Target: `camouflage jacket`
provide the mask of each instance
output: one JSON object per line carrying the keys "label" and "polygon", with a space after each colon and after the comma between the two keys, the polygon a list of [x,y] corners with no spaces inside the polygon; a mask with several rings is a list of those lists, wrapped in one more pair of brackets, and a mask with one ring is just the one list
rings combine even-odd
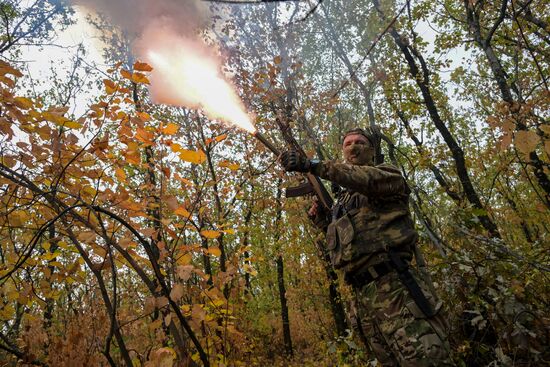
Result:
{"label": "camouflage jacket", "polygon": [[388,248],[394,248],[404,260],[410,260],[412,256],[412,247],[417,239],[417,235],[408,207],[408,199],[410,190],[401,174],[397,168],[388,164],[383,164],[376,166],[361,166],[329,161],[324,161],[317,166],[314,174],[338,184],[344,188],[332,210],[332,220],[327,229],[327,248],[333,264],[336,268],[341,268],[348,274],[388,260],[387,254]]}

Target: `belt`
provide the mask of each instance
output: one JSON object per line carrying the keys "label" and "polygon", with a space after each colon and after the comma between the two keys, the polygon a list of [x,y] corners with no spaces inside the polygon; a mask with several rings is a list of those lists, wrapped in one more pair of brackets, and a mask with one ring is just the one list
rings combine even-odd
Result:
{"label": "belt", "polygon": [[400,280],[407,290],[420,310],[421,310],[426,317],[431,317],[435,315],[435,311],[429,302],[415,279],[409,270],[408,264],[402,260],[400,258],[396,252],[390,250],[388,253],[390,260],[389,262],[383,262],[369,267],[355,274],[346,274],[345,281],[349,284],[355,287],[360,287],[393,271],[396,271]]}
{"label": "belt", "polygon": [[396,269],[388,262],[383,262],[369,267],[357,273],[345,275],[345,281],[352,286],[359,287],[379,278],[380,277],[389,273]]}

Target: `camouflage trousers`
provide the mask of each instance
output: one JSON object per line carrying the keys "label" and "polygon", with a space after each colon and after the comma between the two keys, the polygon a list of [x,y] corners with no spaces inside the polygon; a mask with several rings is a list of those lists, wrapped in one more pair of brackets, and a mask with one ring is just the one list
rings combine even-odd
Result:
{"label": "camouflage trousers", "polygon": [[350,313],[352,324],[363,340],[374,355],[383,366],[452,366],[447,334],[448,327],[441,304],[420,277],[411,270],[427,298],[437,312],[435,316],[428,318],[419,309],[408,291],[399,279],[396,272],[389,273],[361,287],[355,287],[355,299],[352,303]]}

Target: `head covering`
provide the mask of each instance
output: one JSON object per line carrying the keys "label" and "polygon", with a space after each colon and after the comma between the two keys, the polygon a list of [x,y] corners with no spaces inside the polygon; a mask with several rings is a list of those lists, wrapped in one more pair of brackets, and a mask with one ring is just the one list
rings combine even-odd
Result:
{"label": "head covering", "polygon": [[349,135],[359,134],[365,136],[369,141],[371,145],[375,151],[375,164],[379,164],[383,162],[384,158],[381,149],[381,134],[380,129],[377,124],[376,126],[370,126],[364,129],[357,127],[347,131],[344,135],[343,140]]}
{"label": "head covering", "polygon": [[374,135],[361,128],[354,128],[350,130],[348,130],[345,134],[344,133],[343,140],[349,135],[362,135],[367,138],[373,147],[375,146]]}

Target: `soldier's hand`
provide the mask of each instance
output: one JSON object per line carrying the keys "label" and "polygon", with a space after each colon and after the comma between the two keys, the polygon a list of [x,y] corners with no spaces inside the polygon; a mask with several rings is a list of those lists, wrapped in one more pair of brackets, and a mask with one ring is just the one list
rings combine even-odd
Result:
{"label": "soldier's hand", "polygon": [[308,211],[308,216],[313,219],[314,218],[318,215],[319,209],[319,205],[318,200],[314,200],[309,210]]}
{"label": "soldier's hand", "polygon": [[311,168],[311,161],[293,149],[291,149],[282,153],[280,157],[280,162],[284,169],[288,172],[309,172]]}
{"label": "soldier's hand", "polygon": [[313,223],[317,227],[321,229],[326,232],[326,229],[329,223],[329,220],[327,216],[327,213],[323,206],[320,205],[319,201],[316,197],[312,203],[312,205],[308,211],[307,214],[309,218]]}

